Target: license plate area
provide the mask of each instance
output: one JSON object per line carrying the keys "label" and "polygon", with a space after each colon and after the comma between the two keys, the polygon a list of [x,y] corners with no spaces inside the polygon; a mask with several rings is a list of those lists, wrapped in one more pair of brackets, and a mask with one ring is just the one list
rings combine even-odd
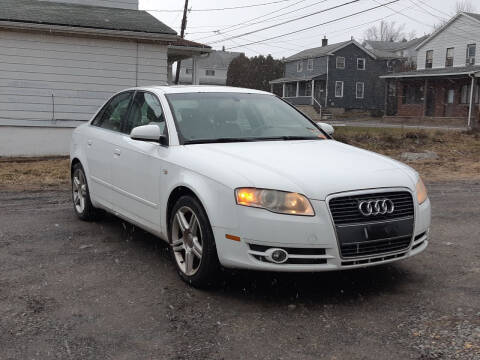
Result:
{"label": "license plate area", "polygon": [[414,221],[413,217],[380,222],[359,224],[343,225],[336,226],[337,235],[341,254],[343,258],[362,257],[400,251],[407,249],[410,245],[414,229]]}

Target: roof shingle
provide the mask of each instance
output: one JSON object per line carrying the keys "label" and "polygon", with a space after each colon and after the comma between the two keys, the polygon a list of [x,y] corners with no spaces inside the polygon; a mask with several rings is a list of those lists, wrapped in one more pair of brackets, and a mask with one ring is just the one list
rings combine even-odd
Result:
{"label": "roof shingle", "polygon": [[81,5],[32,0],[2,0],[0,8],[0,21],[5,21],[21,23],[28,23],[98,29],[137,32],[142,33],[176,35],[175,31],[145,11],[95,6]]}

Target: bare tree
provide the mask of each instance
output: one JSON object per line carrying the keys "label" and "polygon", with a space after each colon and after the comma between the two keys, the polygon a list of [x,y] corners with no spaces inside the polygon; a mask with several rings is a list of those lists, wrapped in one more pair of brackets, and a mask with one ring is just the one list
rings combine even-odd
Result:
{"label": "bare tree", "polygon": [[470,0],[459,0],[458,2],[457,0],[455,7],[455,11],[456,13],[463,12],[475,12],[475,7]]}
{"label": "bare tree", "polygon": [[403,40],[406,36],[405,31],[405,24],[397,25],[395,21],[388,22],[383,20],[381,22],[367,29],[364,33],[364,40],[379,41],[399,41]]}
{"label": "bare tree", "polygon": [[[454,13],[452,13],[452,17],[456,14],[460,13],[461,12],[475,12],[476,10],[475,6],[473,5],[471,0],[458,0],[455,5],[454,9]],[[433,25],[433,30],[437,30],[446,24],[449,20],[450,19],[445,19]]]}

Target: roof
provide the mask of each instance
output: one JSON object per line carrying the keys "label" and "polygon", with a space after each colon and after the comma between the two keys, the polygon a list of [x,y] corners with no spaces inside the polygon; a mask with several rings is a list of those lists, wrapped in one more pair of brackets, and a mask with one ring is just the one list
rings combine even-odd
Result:
{"label": "roof", "polygon": [[207,45],[196,42],[182,38],[179,37],[173,41],[168,44],[171,46],[179,47],[183,47],[198,48],[211,49],[211,47]]}
{"label": "roof", "polygon": [[376,57],[382,59],[388,59],[386,60],[393,59],[398,59],[401,57],[392,52],[374,49],[370,49],[372,50],[368,50],[372,53],[375,54]]}
{"label": "roof", "polygon": [[349,45],[354,44],[362,50],[374,58],[378,57],[371,51],[367,49],[360,44],[354,40],[350,40],[348,41],[333,44],[304,50],[285,59],[284,61],[288,62],[302,59],[318,57],[330,55],[343,48]]}
{"label": "roof", "polygon": [[236,87],[220,86],[216,85],[212,86],[204,85],[175,85],[171,86],[152,86],[137,88],[133,88],[133,90],[148,90],[161,93],[167,94],[180,93],[243,93],[262,94],[276,96],[272,93],[259,90],[243,88]]}
{"label": "roof", "polygon": [[274,84],[290,82],[305,81],[309,81],[316,78],[327,74],[325,73],[318,73],[307,76],[299,77],[284,77],[276,79],[269,81],[270,84]]}
{"label": "roof", "polygon": [[[233,59],[243,54],[244,53],[238,52],[214,51],[212,51],[209,55],[205,57],[201,57],[197,58],[197,62],[198,66],[202,68],[215,69],[228,69],[230,64]],[[192,67],[192,59],[187,59],[181,62],[181,67],[184,68]]]}
{"label": "roof", "polygon": [[471,74],[480,73],[480,65],[475,66],[453,67],[446,68],[432,69],[419,70],[407,72],[394,73],[381,76],[379,78],[396,78],[427,77],[450,76],[463,75],[467,75]]}
{"label": "roof", "polygon": [[423,41],[417,45],[416,50],[417,50],[434,38],[439,34],[449,27],[452,23],[462,16],[466,16],[476,21],[480,22],[480,14],[464,12],[460,12],[453,17],[446,23],[438,29],[436,31]]}
{"label": "roof", "polygon": [[480,14],[474,13],[466,12],[463,14],[465,14],[480,21]]}
{"label": "roof", "polygon": [[0,21],[19,23],[65,26],[76,28],[81,28],[124,31],[139,33],[159,34],[166,35],[176,35],[175,31],[145,11],[96,6],[81,5],[66,3],[61,3],[33,0],[2,0],[0,10]]}
{"label": "roof", "polygon": [[413,39],[409,41],[402,41],[398,42],[388,41],[376,41],[366,40],[365,43],[366,43],[376,50],[392,52],[401,50],[413,47],[415,47],[429,36],[426,34],[425,36],[418,38]]}

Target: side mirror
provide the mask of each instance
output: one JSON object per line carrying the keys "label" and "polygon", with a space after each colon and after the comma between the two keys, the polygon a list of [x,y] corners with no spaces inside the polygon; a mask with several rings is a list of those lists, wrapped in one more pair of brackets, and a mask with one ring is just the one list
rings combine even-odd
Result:
{"label": "side mirror", "polygon": [[331,125],[326,123],[318,122],[317,125],[319,125],[321,129],[329,135],[332,136],[334,133],[334,129]]}
{"label": "side mirror", "polygon": [[168,139],[165,135],[161,134],[160,126],[151,124],[152,125],[146,125],[140,126],[133,128],[130,134],[130,138],[134,140],[143,141],[156,142],[167,147],[168,143]]}

